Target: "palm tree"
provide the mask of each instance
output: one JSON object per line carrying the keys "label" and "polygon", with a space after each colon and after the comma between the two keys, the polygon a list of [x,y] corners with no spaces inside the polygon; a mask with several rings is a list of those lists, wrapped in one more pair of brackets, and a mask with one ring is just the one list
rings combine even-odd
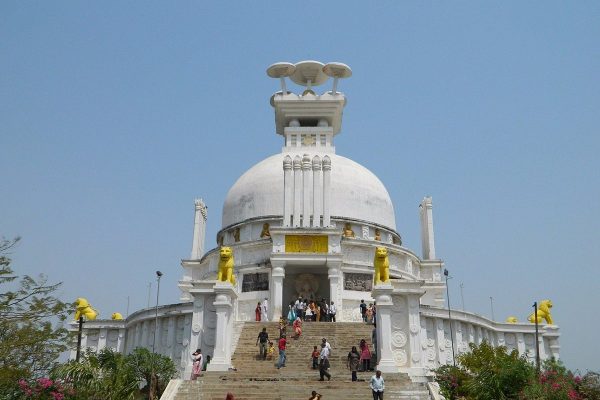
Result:
{"label": "palm tree", "polygon": [[102,400],[133,400],[139,391],[139,382],[132,367],[125,356],[110,349],[103,349],[97,354],[87,350],[80,362],[70,361],[56,368],[53,372],[53,377],[60,379],[67,384],[71,384],[75,390],[77,399]]}

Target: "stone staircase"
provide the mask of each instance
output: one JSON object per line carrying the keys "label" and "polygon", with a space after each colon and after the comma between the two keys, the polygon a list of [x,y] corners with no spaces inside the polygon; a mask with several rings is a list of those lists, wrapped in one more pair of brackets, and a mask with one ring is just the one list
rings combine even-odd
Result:
{"label": "stone staircase", "polygon": [[[277,351],[272,360],[259,360],[256,339],[262,327],[266,327],[270,337],[275,343],[279,336],[277,323],[246,322],[242,330],[231,362],[237,371],[217,372],[207,372],[195,381],[179,381],[173,386],[170,395],[166,391],[161,399],[178,400],[224,400],[227,392],[232,392],[237,400],[250,400],[309,399],[312,389],[323,395],[323,400],[338,399],[350,400],[369,399],[373,397],[367,383],[374,372],[358,372],[358,382],[351,382],[351,374],[346,365],[347,355],[353,345],[357,347],[360,339],[365,338],[369,343],[373,326],[360,323],[339,323],[313,322],[303,323],[303,335],[297,340],[292,338],[292,328],[288,327],[288,339],[286,367],[278,370],[275,366],[278,358]],[[384,374],[386,384],[385,399],[421,400],[430,399],[426,384],[412,383],[406,374]],[[319,371],[311,369],[311,353],[315,344],[319,349],[322,337],[327,338],[332,347],[330,362],[331,381],[319,381]]]}

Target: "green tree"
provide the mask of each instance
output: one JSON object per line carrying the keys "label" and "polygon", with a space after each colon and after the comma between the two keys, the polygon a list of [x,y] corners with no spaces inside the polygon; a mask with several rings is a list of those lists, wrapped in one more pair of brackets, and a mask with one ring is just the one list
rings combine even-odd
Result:
{"label": "green tree", "polygon": [[66,350],[68,333],[62,324],[68,314],[70,305],[61,301],[54,295],[60,284],[49,284],[46,277],[42,275],[35,279],[27,275],[21,276],[16,275],[10,266],[11,262],[9,254],[21,238],[10,239],[0,238],[0,393],[16,393],[18,389],[18,380],[35,378],[45,376],[54,365],[60,353]]}
{"label": "green tree", "polygon": [[143,348],[136,348],[132,353],[127,356],[138,378],[145,383],[144,391],[150,400],[158,399],[172,378],[176,375],[177,371],[175,365],[171,359],[165,356],[151,352],[147,349]]}
{"label": "green tree", "polygon": [[51,375],[54,378],[70,384],[74,390],[76,400],[133,400],[139,391],[138,379],[133,368],[127,357],[109,348],[105,348],[97,354],[89,350],[84,353],[79,362],[72,360],[55,368]]}
{"label": "green tree", "polygon": [[153,353],[144,348],[137,348],[130,354],[125,356],[111,349],[105,348],[97,354],[89,350],[82,356],[80,362],[70,361],[56,368],[52,373],[52,377],[68,383],[75,389],[75,396],[77,400],[131,400],[143,396],[151,400],[158,399],[171,379],[176,375],[176,368],[172,360],[167,357]]}

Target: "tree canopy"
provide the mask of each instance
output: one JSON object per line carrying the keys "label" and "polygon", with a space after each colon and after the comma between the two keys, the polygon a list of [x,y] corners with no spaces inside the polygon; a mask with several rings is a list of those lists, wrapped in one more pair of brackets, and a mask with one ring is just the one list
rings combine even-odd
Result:
{"label": "tree canopy", "polygon": [[70,305],[55,297],[55,293],[60,286],[60,283],[51,284],[43,274],[35,278],[27,275],[20,276],[12,270],[10,254],[21,238],[10,239],[0,238],[0,393],[10,393],[18,389],[18,380],[45,377],[55,364],[59,354],[67,349],[68,330],[62,325],[68,314]]}

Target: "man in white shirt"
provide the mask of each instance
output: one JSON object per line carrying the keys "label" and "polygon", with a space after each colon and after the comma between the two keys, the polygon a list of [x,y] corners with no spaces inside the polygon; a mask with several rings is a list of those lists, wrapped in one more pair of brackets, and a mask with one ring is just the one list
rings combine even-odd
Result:
{"label": "man in white shirt", "polygon": [[327,371],[330,366],[329,359],[330,351],[326,344],[322,343],[321,347],[319,367],[320,381],[324,381],[324,376],[327,376],[328,382],[331,378],[331,374]]}
{"label": "man in white shirt", "polygon": [[372,391],[373,400],[383,400],[383,395],[385,387],[384,380],[381,375],[381,371],[377,370],[375,375],[371,377],[369,385]]}
{"label": "man in white shirt", "polygon": [[268,302],[267,298],[265,298],[261,306],[261,321],[268,321]]}
{"label": "man in white shirt", "polygon": [[336,322],[336,312],[337,310],[335,305],[333,301],[332,301],[329,307],[329,316],[330,322]]}

